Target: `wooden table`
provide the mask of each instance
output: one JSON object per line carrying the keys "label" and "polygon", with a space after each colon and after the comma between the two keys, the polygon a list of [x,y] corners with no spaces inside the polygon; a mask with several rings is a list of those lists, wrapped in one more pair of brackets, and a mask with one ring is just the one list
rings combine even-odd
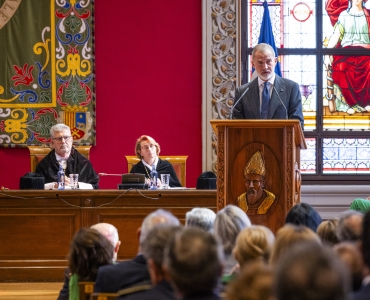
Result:
{"label": "wooden table", "polygon": [[205,190],[186,189],[182,190],[160,190],[156,191],[122,190],[67,190],[63,191],[23,190],[0,191],[0,281],[62,281],[64,270],[67,265],[66,257],[69,249],[69,244],[75,232],[84,227],[88,227],[99,222],[111,223],[118,228],[119,236],[122,243],[118,255],[118,260],[130,259],[136,255],[138,248],[137,230],[140,226],[143,219],[151,212],[159,208],[169,210],[184,223],[186,212],[195,207],[206,207],[216,211],[216,190]]}

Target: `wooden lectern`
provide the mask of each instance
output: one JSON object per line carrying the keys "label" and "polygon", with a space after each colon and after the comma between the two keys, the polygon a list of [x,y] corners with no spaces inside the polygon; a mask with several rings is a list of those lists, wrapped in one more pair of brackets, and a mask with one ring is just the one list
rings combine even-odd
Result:
{"label": "wooden lectern", "polygon": [[296,204],[300,202],[301,177],[300,172],[300,149],[307,149],[302,129],[298,120],[211,120],[210,122],[217,137],[217,210],[221,209],[228,204],[236,204],[239,196],[246,192],[244,173],[246,166],[256,152],[262,153],[265,170],[265,189],[274,194],[275,199],[265,214],[246,211],[253,224],[265,225],[275,232],[284,225],[287,212]]}

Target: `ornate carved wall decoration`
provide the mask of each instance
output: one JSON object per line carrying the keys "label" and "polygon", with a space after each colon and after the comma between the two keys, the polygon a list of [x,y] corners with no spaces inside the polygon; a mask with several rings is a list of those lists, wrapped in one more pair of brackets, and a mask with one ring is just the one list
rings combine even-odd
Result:
{"label": "ornate carved wall decoration", "polygon": [[[207,57],[211,56],[212,66],[212,79],[211,96],[212,106],[211,119],[228,119],[230,116],[230,108],[232,107],[235,94],[235,90],[237,74],[236,36],[237,30],[236,23],[236,0],[213,0],[211,3],[212,39],[210,49],[211,53],[207,53]],[[214,132],[211,137],[212,141],[212,167],[213,171],[217,172],[216,168],[217,156],[216,152],[217,138]]]}

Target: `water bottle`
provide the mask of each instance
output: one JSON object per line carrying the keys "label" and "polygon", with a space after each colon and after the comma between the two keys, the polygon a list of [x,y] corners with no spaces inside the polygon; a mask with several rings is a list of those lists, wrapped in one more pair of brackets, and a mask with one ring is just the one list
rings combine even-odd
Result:
{"label": "water bottle", "polygon": [[59,165],[58,178],[58,190],[64,190],[65,188],[65,173],[62,167],[62,165]]}
{"label": "water bottle", "polygon": [[152,168],[150,175],[151,179],[150,177],[150,188],[151,190],[155,190],[157,189],[157,185],[158,173],[156,170],[155,166],[153,163]]}

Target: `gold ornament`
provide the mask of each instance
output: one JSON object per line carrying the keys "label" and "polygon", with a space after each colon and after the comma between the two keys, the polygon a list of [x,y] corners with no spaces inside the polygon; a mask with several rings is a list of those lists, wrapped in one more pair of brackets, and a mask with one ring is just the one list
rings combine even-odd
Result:
{"label": "gold ornament", "polygon": [[244,170],[244,177],[249,174],[255,174],[263,176],[265,176],[265,164],[262,156],[262,152],[259,150],[256,152],[255,152],[247,164]]}

